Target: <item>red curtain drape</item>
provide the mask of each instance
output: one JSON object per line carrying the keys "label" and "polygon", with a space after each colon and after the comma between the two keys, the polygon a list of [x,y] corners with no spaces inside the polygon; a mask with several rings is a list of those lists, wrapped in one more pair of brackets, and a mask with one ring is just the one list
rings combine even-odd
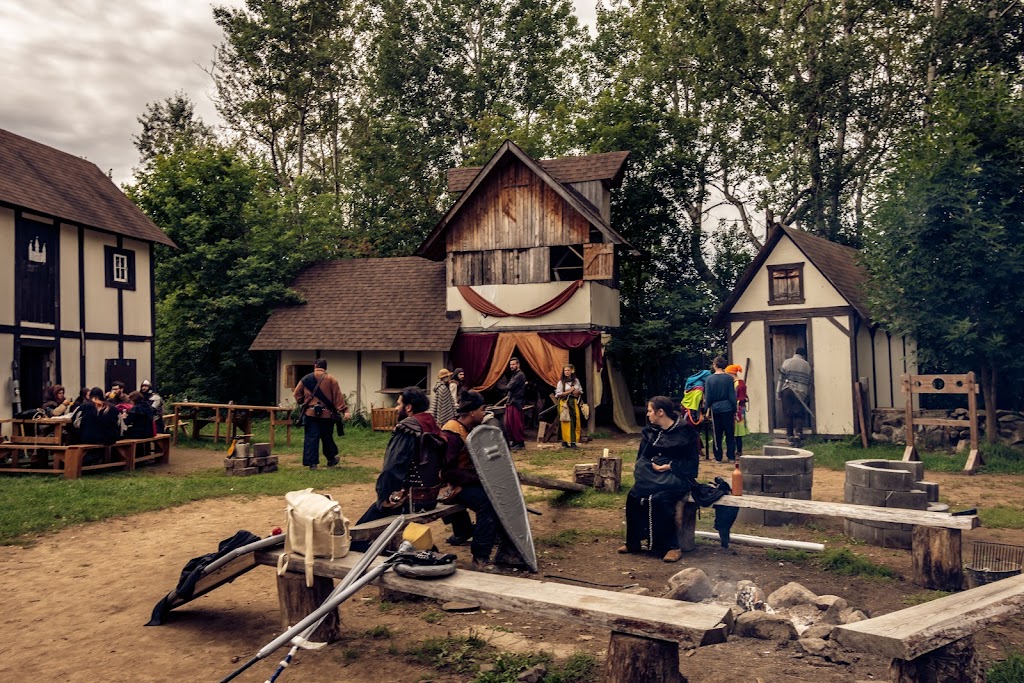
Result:
{"label": "red curtain drape", "polygon": [[487,374],[490,359],[498,337],[498,333],[481,333],[479,334],[458,334],[453,344],[451,354],[451,363],[453,368],[462,368],[466,375],[464,387],[477,387]]}
{"label": "red curtain drape", "polygon": [[557,348],[566,349],[578,349],[590,344],[592,348],[594,361],[598,372],[603,371],[604,363],[601,340],[601,332],[579,331],[577,332],[540,332],[539,336]]}
{"label": "red curtain drape", "polygon": [[557,309],[567,302],[583,284],[583,280],[578,280],[573,282],[554,298],[531,310],[519,313],[508,313],[485,299],[468,286],[459,286],[458,290],[465,300],[477,311],[491,317],[509,317],[532,318],[540,317]]}

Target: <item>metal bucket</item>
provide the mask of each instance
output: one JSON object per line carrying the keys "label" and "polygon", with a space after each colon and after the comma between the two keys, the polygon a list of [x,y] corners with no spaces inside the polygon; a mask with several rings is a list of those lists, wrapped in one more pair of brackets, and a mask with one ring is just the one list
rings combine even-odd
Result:
{"label": "metal bucket", "polygon": [[972,567],[968,566],[964,568],[969,588],[973,588],[1022,574],[1022,569],[1021,564],[1002,560],[997,560],[986,564],[984,567]]}

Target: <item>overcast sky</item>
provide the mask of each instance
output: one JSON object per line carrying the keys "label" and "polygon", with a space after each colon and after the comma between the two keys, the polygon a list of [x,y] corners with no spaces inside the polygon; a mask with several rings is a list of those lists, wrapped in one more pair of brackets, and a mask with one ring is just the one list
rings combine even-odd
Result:
{"label": "overcast sky", "polygon": [[[221,34],[212,17],[212,5],[241,5],[243,0],[224,0],[214,3],[204,0],[31,0],[0,0],[0,121],[0,128],[91,160],[119,184],[130,178],[139,158],[131,137],[139,132],[138,118],[148,103],[162,100],[179,90],[187,93],[196,105],[197,112],[208,124],[218,121],[211,99],[212,86],[209,76],[201,69],[212,61],[214,45],[221,41]],[[582,23],[592,27],[595,19],[595,0],[573,0]]]}

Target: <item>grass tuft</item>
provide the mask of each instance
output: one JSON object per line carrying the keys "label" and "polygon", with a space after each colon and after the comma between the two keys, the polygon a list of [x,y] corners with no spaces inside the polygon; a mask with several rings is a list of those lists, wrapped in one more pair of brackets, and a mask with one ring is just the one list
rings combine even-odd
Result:
{"label": "grass tuft", "polygon": [[1024,680],[1024,656],[1016,652],[1008,654],[1006,660],[995,664],[987,671],[987,679],[988,683],[1019,683]]}
{"label": "grass tuft", "polygon": [[774,549],[768,548],[766,552],[767,557],[772,560],[801,565],[805,564],[811,560],[811,555],[807,551],[797,550]]}
{"label": "grass tuft", "polygon": [[933,591],[927,591],[911,594],[903,597],[902,602],[904,605],[913,606],[926,603],[942,597],[950,595],[951,593],[944,591],[935,590]]}
{"label": "grass tuft", "polygon": [[377,639],[382,638],[392,638],[393,634],[390,628],[386,625],[382,625],[378,624],[365,631],[366,636]]}
{"label": "grass tuft", "polygon": [[890,579],[896,577],[896,573],[893,569],[877,564],[862,556],[852,552],[847,548],[829,548],[817,558],[817,563],[823,570],[846,576],[858,576],[868,578],[883,578]]}
{"label": "grass tuft", "polygon": [[472,632],[467,636],[454,636],[450,634],[443,638],[431,638],[411,647],[407,653],[421,663],[430,665],[437,669],[453,671],[459,673],[477,672],[481,663],[493,657],[493,649],[479,636]]}
{"label": "grass tuft", "polygon": [[989,508],[979,508],[978,514],[983,526],[987,528],[1024,529],[1024,508],[1015,506],[1001,505],[997,505]]}

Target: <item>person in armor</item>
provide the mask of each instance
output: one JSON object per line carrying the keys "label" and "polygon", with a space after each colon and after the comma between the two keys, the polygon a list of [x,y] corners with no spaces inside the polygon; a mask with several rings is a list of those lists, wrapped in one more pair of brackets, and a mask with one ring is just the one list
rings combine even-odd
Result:
{"label": "person in armor", "polygon": [[[360,524],[409,511],[417,512],[435,508],[440,479],[441,463],[446,445],[434,416],[428,411],[429,399],[423,391],[416,387],[408,387],[402,391],[397,400],[398,421],[385,451],[382,470],[376,481],[377,499],[356,523]],[[369,546],[369,542],[352,542],[352,550],[363,551]],[[420,489],[434,489],[426,492]]]}
{"label": "person in armor", "polygon": [[454,534],[446,540],[451,545],[463,545],[471,538],[472,568],[492,572],[494,568],[490,563],[491,552],[497,542],[500,546],[495,561],[502,564],[517,565],[516,559],[505,548],[504,532],[493,506],[481,483],[466,445],[466,440],[471,432],[485,420],[484,399],[479,392],[468,390],[463,393],[457,409],[459,416],[442,426],[442,433],[447,442],[447,450],[441,476],[446,486],[441,493],[441,499],[449,503],[459,503],[476,513],[476,524],[472,524],[468,513],[464,511],[450,517]]}

